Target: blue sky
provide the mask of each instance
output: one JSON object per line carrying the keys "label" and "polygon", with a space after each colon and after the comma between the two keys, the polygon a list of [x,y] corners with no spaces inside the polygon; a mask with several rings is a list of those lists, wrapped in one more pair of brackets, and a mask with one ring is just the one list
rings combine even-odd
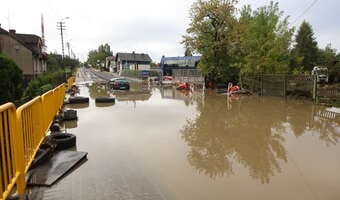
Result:
{"label": "blue sky", "polygon": [[[8,29],[8,27],[15,29],[20,33],[30,33],[41,35],[40,22],[40,16],[42,12],[44,16],[46,41],[47,40],[48,51],[56,51],[61,54],[61,43],[59,33],[56,28],[56,22],[65,17],[69,17],[69,19],[65,20],[67,28],[65,32],[65,42],[69,41],[73,50],[81,60],[85,60],[89,50],[97,48],[101,43],[108,43],[114,52],[141,52],[148,53],[155,62],[159,62],[162,55],[171,56],[183,55],[184,50],[180,42],[185,31],[189,23],[189,10],[193,0],[112,0],[81,1],[59,0],[31,0],[29,1],[19,0],[6,1],[1,3],[0,12],[0,23],[2,28]],[[298,27],[303,20],[307,20],[313,27],[319,46],[323,48],[329,43],[339,51],[340,49],[340,28],[338,20],[338,14],[340,6],[340,1],[336,0],[279,0],[279,6],[285,15],[289,15],[291,24]],[[254,8],[268,4],[270,0],[240,0],[238,7],[249,3]],[[304,11],[313,4],[313,6],[306,12]]]}

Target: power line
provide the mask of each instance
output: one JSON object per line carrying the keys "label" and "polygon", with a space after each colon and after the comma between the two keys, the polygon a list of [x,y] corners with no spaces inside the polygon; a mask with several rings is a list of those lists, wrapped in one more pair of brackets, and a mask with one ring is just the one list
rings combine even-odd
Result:
{"label": "power line", "polygon": [[311,4],[293,21],[292,25],[293,24],[294,24],[303,16],[319,1],[317,0],[313,0]]}

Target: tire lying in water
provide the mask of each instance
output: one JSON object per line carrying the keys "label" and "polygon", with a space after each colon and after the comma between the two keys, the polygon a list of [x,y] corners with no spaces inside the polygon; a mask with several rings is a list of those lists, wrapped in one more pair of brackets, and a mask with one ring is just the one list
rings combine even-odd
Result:
{"label": "tire lying in water", "polygon": [[113,97],[99,97],[95,99],[95,103],[115,103],[115,98]]}
{"label": "tire lying in water", "polygon": [[72,134],[68,133],[56,133],[58,134],[53,134],[46,137],[48,137],[52,140],[56,142],[57,146],[56,145],[56,150],[61,150],[66,149],[72,147],[76,145],[76,136]]}
{"label": "tire lying in water", "polygon": [[69,97],[69,103],[72,104],[84,103],[88,103],[89,102],[89,98],[87,97],[77,96],[71,97],[73,96]]}
{"label": "tire lying in water", "polygon": [[78,120],[77,119],[77,111],[75,110],[69,109],[71,110],[68,110],[64,111],[63,116],[64,121]]}

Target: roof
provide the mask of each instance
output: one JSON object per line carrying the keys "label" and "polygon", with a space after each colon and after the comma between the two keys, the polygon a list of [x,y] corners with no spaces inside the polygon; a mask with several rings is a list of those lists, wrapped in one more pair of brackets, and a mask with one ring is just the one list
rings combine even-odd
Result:
{"label": "roof", "polygon": [[115,60],[115,56],[110,56],[106,57],[106,60],[113,61]]}
{"label": "roof", "polygon": [[4,28],[3,30],[0,26],[0,35],[1,33],[4,34],[2,33],[8,34],[8,30],[7,32]]}
{"label": "roof", "polygon": [[147,62],[151,62],[152,60],[148,54],[140,53],[117,53],[116,55],[116,59],[118,59],[118,58],[125,61],[138,61]]}
{"label": "roof", "polygon": [[31,51],[36,54],[40,54],[41,52],[41,50],[38,45],[41,40],[41,38],[39,36],[31,34],[15,34],[15,37],[21,41],[26,44]]}
{"label": "roof", "polygon": [[15,33],[14,35],[4,29],[0,27],[0,34],[5,34],[11,37],[33,52],[35,54],[39,55],[41,54],[41,50],[39,48],[38,44],[41,39],[39,36],[31,34],[19,34]]}

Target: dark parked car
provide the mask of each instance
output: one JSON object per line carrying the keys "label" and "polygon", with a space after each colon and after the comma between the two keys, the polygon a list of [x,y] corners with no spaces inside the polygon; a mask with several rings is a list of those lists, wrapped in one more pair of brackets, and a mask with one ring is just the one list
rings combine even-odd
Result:
{"label": "dark parked car", "polygon": [[124,78],[115,78],[111,79],[108,83],[109,87],[116,90],[129,90],[130,88],[129,82]]}

